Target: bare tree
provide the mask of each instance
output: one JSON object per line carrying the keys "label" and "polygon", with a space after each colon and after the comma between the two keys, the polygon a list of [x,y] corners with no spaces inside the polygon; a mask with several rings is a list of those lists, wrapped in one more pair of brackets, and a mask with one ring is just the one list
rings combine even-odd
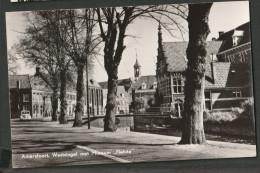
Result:
{"label": "bare tree", "polygon": [[67,23],[62,21],[66,20],[66,10],[55,10],[51,11],[41,11],[39,12],[43,19],[44,21],[44,19],[48,21],[48,23],[46,27],[50,35],[53,34],[51,38],[51,40],[56,49],[56,52],[55,52],[58,65],[60,69],[60,83],[61,81],[60,90],[60,113],[59,120],[60,124],[67,124],[67,96],[66,98],[67,90],[67,85],[69,72],[69,68],[71,65],[71,61],[72,61],[71,57],[67,56],[65,52],[65,48],[64,45],[66,41],[67,37]]}
{"label": "bare tree", "polygon": [[208,22],[208,18],[212,4],[213,3],[207,3],[203,4],[190,4],[189,7],[188,21],[189,33],[189,41],[187,51],[188,66],[185,74],[186,78],[185,91],[184,90],[185,98],[184,108],[183,123],[184,121],[181,141],[178,143],[183,144],[202,144],[206,142],[205,137],[203,123],[203,99],[204,95],[205,75],[205,59],[207,54],[206,45],[206,41],[207,37],[210,32]]}
{"label": "bare tree", "polygon": [[126,31],[130,23],[131,23],[136,19],[141,17],[146,18],[154,19],[159,21],[163,18],[167,19],[167,22],[162,23],[164,28],[170,31],[172,26],[176,26],[177,29],[182,32],[184,29],[181,24],[177,22],[176,18],[186,18],[186,9],[185,5],[169,5],[167,6],[155,6],[133,7],[104,8],[98,8],[97,11],[99,25],[102,39],[105,45],[104,48],[104,58],[105,68],[107,72],[108,76],[108,89],[106,109],[106,113],[104,121],[104,131],[116,131],[115,118],[116,95],[117,91],[118,67],[122,58],[122,54],[126,47],[124,44],[124,40],[126,36]]}
{"label": "bare tree", "polygon": [[[42,72],[38,74],[53,90],[52,103],[52,107],[53,111],[52,116],[52,120],[57,121],[58,98],[58,92],[60,87],[61,110],[61,114],[59,119],[61,124],[67,122],[65,117],[67,104],[66,101],[66,82],[69,75],[66,70],[68,69],[70,62],[66,57],[63,51],[62,42],[60,33],[63,33],[58,29],[62,28],[60,25],[60,18],[62,11],[60,13],[57,11],[36,11],[31,13],[24,13],[25,16],[28,23],[23,37],[19,39],[19,44],[16,45],[16,49],[18,53],[27,63],[37,66],[41,68]],[[48,75],[44,75],[45,71]],[[60,80],[62,82],[60,85]]]}
{"label": "bare tree", "polygon": [[9,50],[8,50],[7,54],[8,58],[8,74],[13,75],[17,74],[17,70],[19,69],[19,65],[17,61],[18,61],[18,58],[15,54],[13,48]]}
{"label": "bare tree", "polygon": [[[87,70],[90,70],[93,66],[93,57],[95,54],[95,50],[99,44],[98,39],[94,36],[93,31],[96,23],[94,19],[95,15],[95,9],[86,9],[84,10],[71,10],[67,11],[68,16],[67,20],[68,24],[67,29],[67,34],[68,36],[66,42],[66,51],[73,61],[77,69],[77,100],[75,112],[75,117],[73,127],[82,127],[82,117],[84,114],[84,69],[87,61]],[[86,91],[88,92],[88,87]]]}

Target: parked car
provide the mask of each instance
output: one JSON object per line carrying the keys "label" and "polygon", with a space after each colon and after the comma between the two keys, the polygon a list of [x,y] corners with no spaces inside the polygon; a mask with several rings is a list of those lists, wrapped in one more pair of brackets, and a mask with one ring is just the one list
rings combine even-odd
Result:
{"label": "parked car", "polygon": [[21,111],[20,120],[30,120],[31,118],[30,111],[26,110],[22,110],[24,111]]}

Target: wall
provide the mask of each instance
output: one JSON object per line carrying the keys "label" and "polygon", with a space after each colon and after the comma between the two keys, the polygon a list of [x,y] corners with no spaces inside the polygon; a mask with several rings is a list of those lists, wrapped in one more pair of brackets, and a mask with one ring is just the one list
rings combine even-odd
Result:
{"label": "wall", "polygon": [[[150,133],[154,133],[163,135],[167,135],[180,136],[182,127],[182,119],[180,118],[176,119],[172,119],[167,117],[160,117],[147,116],[143,117],[134,117],[134,131],[145,132]],[[204,122],[204,129],[206,134],[222,134],[228,136],[254,137],[255,135],[255,131],[253,125],[254,124],[249,124],[242,121],[240,124],[236,123],[222,123],[218,123]]]}
{"label": "wall", "polygon": [[[122,128],[122,129],[124,128],[130,131],[130,127],[131,129],[134,125],[133,117],[117,117],[120,121],[118,125],[118,128]],[[104,127],[104,123],[103,118],[104,120],[104,116],[103,116],[99,118],[97,116],[97,119],[93,119],[90,124],[91,127],[97,127],[102,128]],[[85,121],[84,119],[83,121]]]}
{"label": "wall", "polygon": [[205,133],[211,133],[227,135],[232,136],[237,136],[250,137],[254,137],[255,135],[255,131],[252,123],[251,127],[250,125],[237,125],[230,123],[225,123],[219,124],[221,123],[216,123],[206,122],[205,124],[204,122],[204,127]]}

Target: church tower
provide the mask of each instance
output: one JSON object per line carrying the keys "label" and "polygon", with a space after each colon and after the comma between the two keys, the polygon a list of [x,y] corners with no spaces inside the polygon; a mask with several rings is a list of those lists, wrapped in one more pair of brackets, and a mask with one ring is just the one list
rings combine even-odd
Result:
{"label": "church tower", "polygon": [[164,53],[162,37],[161,25],[159,22],[158,31],[158,50],[157,48],[158,51],[157,62],[162,61],[160,60],[164,59]]}
{"label": "church tower", "polygon": [[141,73],[141,67],[138,62],[137,57],[136,58],[136,62],[134,66],[134,75],[135,79],[138,79],[140,77]]}

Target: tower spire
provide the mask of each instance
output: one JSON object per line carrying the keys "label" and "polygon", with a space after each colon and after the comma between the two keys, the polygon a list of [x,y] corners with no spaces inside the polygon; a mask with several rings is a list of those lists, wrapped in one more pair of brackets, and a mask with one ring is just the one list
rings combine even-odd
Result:
{"label": "tower spire", "polygon": [[141,74],[141,67],[138,62],[137,54],[137,50],[136,53],[136,61],[134,65],[134,73],[135,79],[138,79]]}
{"label": "tower spire", "polygon": [[163,49],[162,38],[161,26],[161,22],[159,20],[158,33],[158,61],[159,59],[164,57],[164,53]]}

